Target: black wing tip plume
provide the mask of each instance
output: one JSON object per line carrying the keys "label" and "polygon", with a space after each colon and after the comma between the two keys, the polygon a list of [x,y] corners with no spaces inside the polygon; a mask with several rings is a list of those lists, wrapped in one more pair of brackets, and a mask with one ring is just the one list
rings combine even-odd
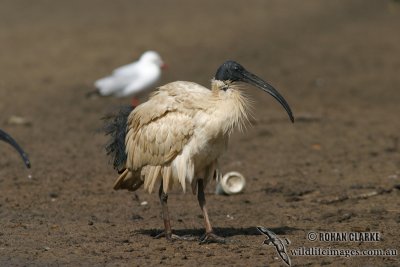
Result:
{"label": "black wing tip plume", "polygon": [[128,117],[134,108],[134,107],[126,105],[128,106],[121,106],[118,112],[106,115],[103,119],[105,122],[103,129],[104,133],[110,137],[108,142],[105,147],[106,153],[111,157],[114,169],[115,169],[119,172],[125,168],[125,164],[127,157],[125,150],[125,139],[127,131],[127,123]]}

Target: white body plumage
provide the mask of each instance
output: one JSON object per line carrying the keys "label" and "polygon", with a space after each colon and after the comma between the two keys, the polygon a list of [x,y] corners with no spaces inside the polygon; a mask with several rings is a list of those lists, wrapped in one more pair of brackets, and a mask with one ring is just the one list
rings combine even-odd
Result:
{"label": "white body plumage", "polygon": [[144,183],[145,190],[152,191],[157,180],[163,179],[163,189],[166,194],[174,184],[180,184],[184,192],[186,189],[186,183],[190,184],[194,194],[197,184],[197,179],[203,179],[206,185],[218,170],[218,158],[226,149],[229,136],[235,126],[241,126],[247,119],[249,103],[240,91],[232,85],[221,81],[213,80],[211,90],[195,83],[179,81],[168,84],[159,88],[148,101],[135,108],[128,118],[128,129],[126,139],[126,151],[127,155],[126,170],[118,179],[115,184],[114,189],[124,188],[134,190]]}

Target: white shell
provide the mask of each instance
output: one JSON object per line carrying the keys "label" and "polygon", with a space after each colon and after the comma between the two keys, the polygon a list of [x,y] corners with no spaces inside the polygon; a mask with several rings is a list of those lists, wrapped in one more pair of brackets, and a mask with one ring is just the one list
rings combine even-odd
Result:
{"label": "white shell", "polygon": [[237,194],[243,191],[244,188],[246,183],[244,176],[241,173],[233,171],[234,172],[229,172],[225,174],[217,185],[216,192],[216,194],[222,195],[223,194],[229,194],[227,195]]}

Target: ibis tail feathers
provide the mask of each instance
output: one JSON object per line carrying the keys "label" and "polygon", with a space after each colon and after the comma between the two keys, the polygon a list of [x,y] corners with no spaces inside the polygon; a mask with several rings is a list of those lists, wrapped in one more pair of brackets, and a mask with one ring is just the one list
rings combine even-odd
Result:
{"label": "ibis tail feathers", "polygon": [[[149,193],[152,193],[154,186],[160,176],[161,166],[149,166],[150,170],[149,174],[145,179],[145,190],[147,189]],[[146,185],[147,183],[147,187]]]}
{"label": "ibis tail feathers", "polygon": [[126,189],[130,191],[134,191],[138,189],[143,183],[142,179],[140,177],[140,172],[133,172],[127,169],[125,169],[125,170],[117,179],[114,184],[113,188],[116,190],[122,189]]}

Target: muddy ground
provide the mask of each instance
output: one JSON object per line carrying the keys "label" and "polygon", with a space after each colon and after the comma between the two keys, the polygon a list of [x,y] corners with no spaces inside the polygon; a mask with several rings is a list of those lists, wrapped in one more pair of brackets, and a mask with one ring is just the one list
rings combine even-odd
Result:
{"label": "muddy ground", "polygon": [[[285,266],[273,247],[262,245],[263,238],[253,227],[261,225],[290,240],[289,250],[301,247],[328,247],[342,249],[399,249],[400,198],[400,149],[399,144],[400,116],[400,2],[387,0],[321,1],[201,1],[189,3],[182,1],[26,1],[4,0],[0,4],[0,127],[14,136],[29,153],[33,168],[27,171],[16,153],[5,143],[0,143],[0,266]],[[164,239],[156,240],[152,237],[163,229],[160,206],[156,195],[111,190],[116,175],[104,152],[105,136],[97,132],[103,115],[118,105],[131,103],[129,99],[85,98],[85,93],[92,89],[93,81],[107,74],[114,68],[130,62],[147,49],[158,50],[169,66],[160,84],[176,80],[189,80],[208,86],[218,66],[226,59],[234,59],[278,88],[290,104],[298,121],[292,125],[281,106],[269,96],[253,88],[247,92],[255,101],[253,126],[243,133],[237,132],[232,136],[228,153],[221,159],[222,171],[239,171],[247,177],[247,187],[242,194],[228,197],[214,194],[215,182],[206,189],[210,215],[217,234],[227,238],[228,244],[199,245],[196,241],[168,242]],[[199,236],[203,233],[203,220],[195,196],[177,190],[170,194],[170,208],[173,227],[177,234]],[[341,257],[313,256],[295,257],[289,253],[293,266],[400,266],[399,256]],[[322,232],[380,232],[381,242],[327,242],[306,240],[309,231]],[[8,120],[13,114],[29,120],[29,125],[9,124]]]}

